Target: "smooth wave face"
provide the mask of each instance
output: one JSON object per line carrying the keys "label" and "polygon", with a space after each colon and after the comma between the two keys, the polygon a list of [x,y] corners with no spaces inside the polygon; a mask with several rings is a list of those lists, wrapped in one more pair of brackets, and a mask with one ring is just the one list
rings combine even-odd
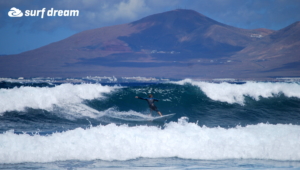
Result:
{"label": "smooth wave face", "polygon": [[251,125],[226,129],[219,127],[213,128],[201,127],[194,123],[188,123],[184,117],[175,122],[167,123],[163,129],[158,127],[150,126],[140,126],[130,127],[126,125],[116,126],[115,124],[103,125],[86,129],[79,128],[65,132],[57,133],[47,136],[20,134],[19,135],[9,131],[0,135],[0,163],[7,163],[34,162],[45,162],[71,160],[93,160],[97,159],[106,160],[123,160],[134,159],[142,157],[147,158],[152,158],[175,157],[189,159],[203,159],[208,160],[231,159],[261,159],[284,160],[300,160],[300,134],[299,136],[300,126],[292,125],[284,125],[280,124],[276,125],[265,124]]}

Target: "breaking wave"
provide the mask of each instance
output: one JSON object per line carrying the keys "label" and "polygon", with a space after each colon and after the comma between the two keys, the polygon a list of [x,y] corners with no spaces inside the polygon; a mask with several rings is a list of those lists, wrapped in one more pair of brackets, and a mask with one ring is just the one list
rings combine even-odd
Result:
{"label": "breaking wave", "polygon": [[164,128],[152,126],[138,126],[130,127],[126,125],[118,126],[114,124],[94,126],[86,129],[78,128],[60,133],[55,133],[47,136],[22,134],[16,134],[12,131],[8,131],[0,135],[0,163],[7,163],[34,162],[46,162],[70,160],[93,160],[97,159],[106,160],[126,160],[140,158],[140,157],[149,158],[175,157],[189,159],[215,160],[226,159],[261,159],[284,160],[300,160],[300,126],[296,125],[280,124],[275,125],[265,124],[249,125],[245,127],[238,126],[234,128],[225,129],[220,127],[210,128],[204,126],[200,126],[195,123],[188,123],[187,118],[183,117],[176,122],[172,122],[165,124]]}
{"label": "breaking wave", "polygon": [[[85,100],[89,100],[101,98],[104,98],[103,94],[111,92],[115,90],[120,87],[114,86],[115,87],[108,86],[104,86],[100,84],[82,84],[78,85],[68,84],[63,84],[53,87],[23,87],[8,89],[0,89],[0,114],[9,111],[23,111],[27,108],[40,109],[48,110],[48,111],[52,110],[56,107],[63,108],[69,108],[72,110],[77,110],[78,112],[78,107],[76,105],[81,103]],[[88,109],[85,107],[86,111]],[[83,107],[81,104],[81,108]]]}
{"label": "breaking wave", "polygon": [[247,82],[244,84],[232,84],[224,82],[222,83],[210,83],[206,82],[194,81],[190,79],[186,79],[181,81],[175,82],[173,83],[183,85],[187,83],[197,86],[211,99],[217,101],[226,102],[231,104],[236,103],[244,105],[245,100],[245,96],[248,96],[258,101],[260,98],[268,98],[281,95],[282,94],[288,97],[293,97],[300,98],[300,85],[297,83],[283,83],[261,82]]}

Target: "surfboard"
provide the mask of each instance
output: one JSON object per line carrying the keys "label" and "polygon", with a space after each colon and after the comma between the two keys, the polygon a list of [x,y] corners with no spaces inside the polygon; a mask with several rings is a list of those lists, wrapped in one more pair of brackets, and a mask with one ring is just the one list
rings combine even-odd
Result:
{"label": "surfboard", "polygon": [[171,113],[173,114],[162,115],[164,116],[155,117],[151,120],[153,121],[160,122],[164,122],[164,121],[173,117],[176,113]]}
{"label": "surfboard", "polygon": [[151,116],[146,116],[134,118],[125,118],[110,116],[112,118],[128,121],[139,122],[147,122],[151,121],[156,122],[164,122],[168,119],[172,118],[176,113],[171,113],[173,114],[168,114],[166,115],[153,117]]}

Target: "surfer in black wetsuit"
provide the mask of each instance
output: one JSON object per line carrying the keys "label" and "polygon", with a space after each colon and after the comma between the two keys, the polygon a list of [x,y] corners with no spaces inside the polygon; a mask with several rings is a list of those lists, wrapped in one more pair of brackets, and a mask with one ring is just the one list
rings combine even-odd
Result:
{"label": "surfer in black wetsuit", "polygon": [[153,98],[153,95],[151,94],[148,95],[149,98],[144,98],[136,96],[135,98],[142,99],[142,100],[146,100],[148,103],[150,110],[150,115],[152,112],[152,110],[157,112],[161,117],[162,115],[162,114],[157,108],[154,104],[155,101],[159,101],[157,99]]}

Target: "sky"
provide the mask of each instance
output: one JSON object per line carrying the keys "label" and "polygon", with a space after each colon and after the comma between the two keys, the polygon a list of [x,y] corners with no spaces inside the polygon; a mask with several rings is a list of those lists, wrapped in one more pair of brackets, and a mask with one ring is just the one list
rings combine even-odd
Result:
{"label": "sky", "polygon": [[[53,42],[59,41],[79,32],[86,30],[120,24],[129,23],[150,15],[177,9],[189,9],[194,10],[202,14],[219,22],[236,27],[248,29],[265,28],[275,30],[281,29],[297,21],[300,21],[300,0],[0,0],[0,55],[16,54],[35,49]],[[63,10],[65,15],[70,15],[70,10],[79,10],[79,16],[56,16],[48,16],[47,12],[53,8],[55,10]],[[26,10],[41,10],[45,8],[44,16],[42,18],[40,11],[39,16],[26,16]],[[9,17],[9,13],[13,7],[21,11],[24,16],[16,17]],[[14,14],[19,15],[18,10]]]}

